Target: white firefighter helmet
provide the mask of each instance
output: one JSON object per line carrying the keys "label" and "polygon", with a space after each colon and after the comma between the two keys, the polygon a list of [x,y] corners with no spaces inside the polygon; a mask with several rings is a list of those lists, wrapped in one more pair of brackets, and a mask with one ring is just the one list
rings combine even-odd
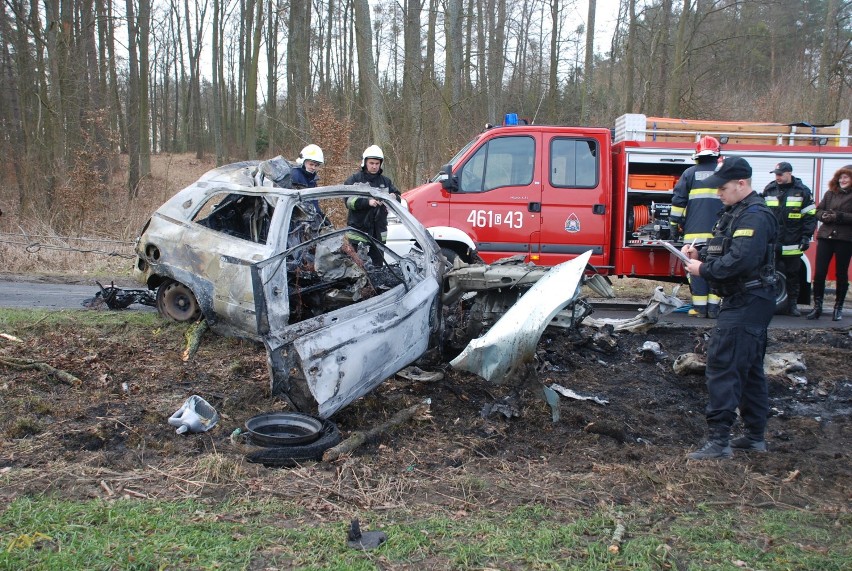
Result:
{"label": "white firefighter helmet", "polygon": [[376,145],[371,145],[365,149],[362,155],[362,159],[361,168],[365,167],[367,158],[379,159],[382,163],[384,161],[384,157],[382,149]]}
{"label": "white firefighter helmet", "polygon": [[321,164],[324,163],[324,157],[322,149],[317,145],[313,144],[309,144],[301,150],[299,158],[297,161],[299,164],[303,164],[305,160],[309,160],[317,162]]}

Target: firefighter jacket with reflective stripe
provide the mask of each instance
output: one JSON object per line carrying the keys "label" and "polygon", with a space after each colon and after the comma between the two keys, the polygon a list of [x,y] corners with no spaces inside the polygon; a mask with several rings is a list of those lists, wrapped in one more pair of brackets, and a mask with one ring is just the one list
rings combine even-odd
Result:
{"label": "firefighter jacket with reflective stripe", "polygon": [[799,256],[803,253],[800,246],[804,242],[808,242],[812,239],[816,224],[816,208],[811,190],[802,183],[801,179],[792,176],[791,184],[779,184],[775,181],[770,182],[765,188],[762,195],[767,205],[775,216],[779,224],[779,242],[782,256]]}
{"label": "firefighter jacket with reflective stripe", "polygon": [[[362,231],[375,238],[385,242],[387,234],[387,211],[386,206],[370,207],[368,197],[350,197],[344,200],[348,210],[347,225]],[[348,177],[343,184],[368,184],[372,187],[380,189],[390,193],[400,202],[400,193],[389,178],[382,175],[382,170],[375,174],[370,174],[363,169]],[[349,237],[356,240],[365,241],[362,236],[350,233]]]}
{"label": "firefighter jacket with reflective stripe", "polygon": [[702,182],[714,172],[717,164],[715,158],[711,161],[703,162],[686,169],[676,184],[673,192],[670,222],[680,227],[682,236],[684,241],[703,243],[712,237],[712,229],[717,221],[719,213],[723,206],[719,198],[715,187],[708,187]]}
{"label": "firefighter jacket with reflective stripe", "polygon": [[714,237],[703,252],[705,260],[700,269],[700,275],[710,283],[712,288],[722,291],[728,290],[723,295],[730,295],[739,291],[752,290],[755,295],[768,298],[774,296],[774,290],[763,278],[774,279],[774,250],[777,237],[777,223],[772,213],[766,206],[763,199],[754,192],[739,202],[725,208],[713,231]]}

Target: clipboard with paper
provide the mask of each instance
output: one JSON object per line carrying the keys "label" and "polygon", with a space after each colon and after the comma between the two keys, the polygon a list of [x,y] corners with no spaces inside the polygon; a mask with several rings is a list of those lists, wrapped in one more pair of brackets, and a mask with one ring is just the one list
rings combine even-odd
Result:
{"label": "clipboard with paper", "polygon": [[672,245],[670,242],[660,242],[668,251],[676,256],[683,264],[687,264],[690,260],[687,256],[682,253],[681,250]]}

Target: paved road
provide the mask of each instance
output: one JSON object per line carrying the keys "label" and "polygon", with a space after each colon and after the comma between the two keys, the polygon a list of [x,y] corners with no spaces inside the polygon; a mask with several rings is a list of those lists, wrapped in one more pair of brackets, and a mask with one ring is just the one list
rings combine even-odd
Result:
{"label": "paved road", "polygon": [[[90,285],[47,283],[43,282],[13,281],[0,281],[0,307],[9,308],[16,308],[65,309],[75,309],[84,310],[83,302],[88,299],[93,298],[99,290],[98,286],[94,282]],[[132,310],[155,311],[152,307],[136,304],[127,308]]]}
{"label": "paved road", "polygon": [[[84,310],[83,301],[93,297],[98,291],[98,287],[93,281],[91,285],[69,284],[7,280],[0,280],[0,307],[11,308],[36,308],[62,310],[73,309]],[[807,320],[803,317],[775,316],[770,325],[771,328],[805,329],[810,328],[843,328],[852,324],[852,318],[846,318],[839,322],[832,322],[829,314],[818,320]],[[709,319],[689,317],[686,313],[671,313],[660,317],[661,326],[671,325],[677,327],[711,327],[715,321]],[[636,303],[620,305],[608,303],[601,307],[596,307],[593,316],[597,318],[629,318],[637,314]],[[127,310],[156,311],[152,307],[134,304]],[[802,305],[803,313],[807,312]]]}

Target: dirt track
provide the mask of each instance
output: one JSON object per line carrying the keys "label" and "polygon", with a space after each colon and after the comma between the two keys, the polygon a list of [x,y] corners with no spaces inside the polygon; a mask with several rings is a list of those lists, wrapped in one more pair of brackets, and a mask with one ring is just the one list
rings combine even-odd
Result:
{"label": "dirt track", "polygon": [[[559,422],[553,423],[550,410],[539,397],[527,393],[519,418],[481,418],[481,408],[508,391],[444,367],[445,379],[436,383],[414,383],[396,377],[335,416],[343,434],[376,426],[399,410],[429,397],[432,417],[386,435],[332,464],[311,464],[295,469],[274,469],[243,462],[245,449],[229,440],[230,433],[255,414],[281,409],[281,403],[268,398],[265,351],[250,343],[206,335],[197,356],[188,364],[180,360],[184,328],[169,324],[155,331],[121,326],[109,330],[68,327],[42,328],[37,324],[13,333],[25,342],[0,344],[0,358],[39,359],[80,378],[82,386],[70,386],[36,370],[18,370],[0,364],[0,395],[5,413],[0,420],[0,468],[5,472],[0,497],[6,501],[20,494],[51,491],[73,498],[110,496],[160,497],[286,494],[322,511],[344,511],[389,506],[446,506],[455,509],[522,503],[534,498],[554,503],[723,501],[759,505],[769,502],[843,510],[852,495],[852,464],[848,451],[852,392],[847,366],[852,360],[852,341],[848,330],[772,331],[769,351],[803,351],[806,355],[805,386],[784,377],[771,378],[770,454],[737,456],[723,463],[686,463],[684,454],[704,439],[704,381],[701,375],[679,376],[671,371],[672,358],[691,350],[704,329],[658,328],[647,334],[619,334],[615,351],[606,354],[581,337],[547,332],[539,345],[540,379],[608,400],[605,406],[588,401],[561,400]],[[221,424],[208,434],[178,435],[165,421],[191,393],[203,395],[222,415]],[[659,341],[668,357],[660,362],[639,361],[636,350],[647,340]]]}

